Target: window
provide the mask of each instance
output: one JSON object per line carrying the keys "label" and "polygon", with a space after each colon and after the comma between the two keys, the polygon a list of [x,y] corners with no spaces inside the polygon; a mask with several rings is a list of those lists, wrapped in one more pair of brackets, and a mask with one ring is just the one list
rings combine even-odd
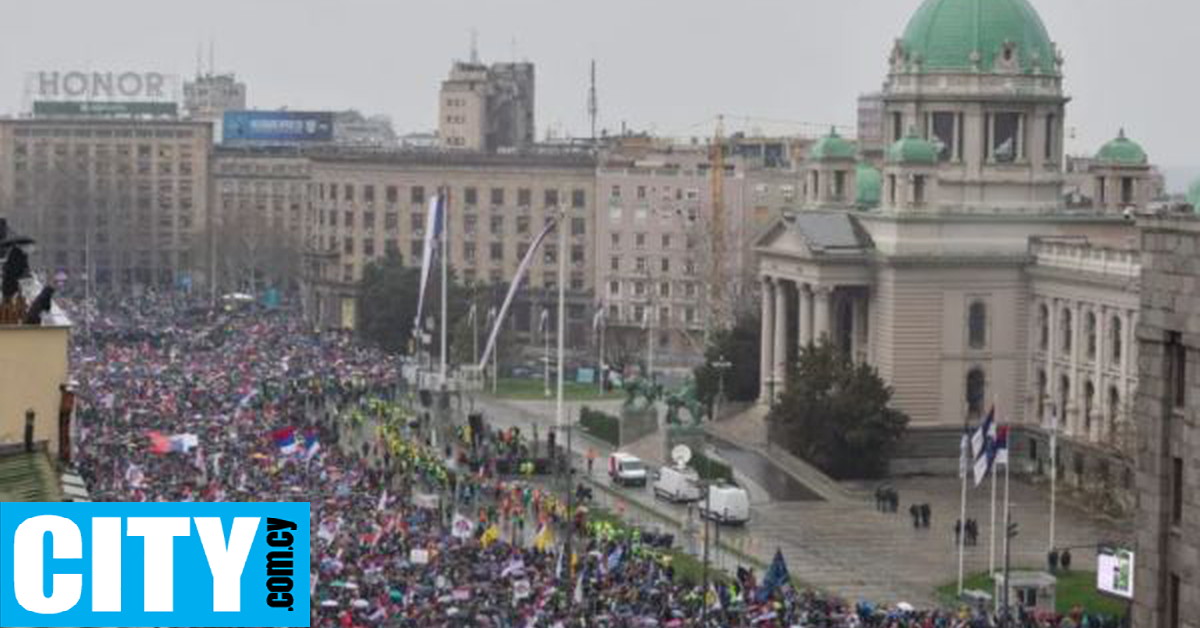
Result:
{"label": "window", "polygon": [[1022,127],[1022,114],[1010,112],[992,114],[991,156],[994,161],[1002,163],[1010,163],[1022,157],[1022,148],[1020,138],[1020,134]]}
{"label": "window", "polygon": [[897,175],[892,174],[888,176],[888,188],[889,206],[896,206],[897,192]]}
{"label": "window", "polygon": [[930,135],[928,139],[939,147],[939,160],[945,162],[953,159],[956,142],[956,133],[957,115],[952,112],[933,112],[931,116]]}
{"label": "window", "polygon": [[410,198],[412,203],[417,204],[423,204],[425,201],[425,192],[423,186],[413,186],[410,191]]}
{"label": "window", "polygon": [[531,206],[532,191],[528,188],[519,188],[517,195],[517,206],[527,208]]}
{"label": "window", "polygon": [[1049,336],[1049,307],[1044,303],[1039,306],[1038,322],[1039,328],[1039,346],[1042,351],[1048,350]]}
{"label": "window", "polygon": [[545,264],[555,264],[557,257],[557,247],[553,245],[545,245],[543,249],[543,259]]}
{"label": "window", "polygon": [[834,174],[834,186],[833,195],[834,199],[842,199],[845,193],[846,181],[846,172],[838,169]]}
{"label": "window", "polygon": [[987,343],[987,309],[985,304],[980,301],[975,301],[970,304],[968,312],[968,344],[971,349],[984,349]]}
{"label": "window", "polygon": [[662,234],[661,239],[661,247],[664,249],[669,249],[671,246],[671,234]]}
{"label": "window", "polygon": [[344,226],[348,228],[354,228],[354,214],[349,210],[344,211]]}
{"label": "window", "polygon": [[1065,309],[1061,312],[1060,331],[1061,334],[1060,345],[1061,350],[1065,353],[1069,353],[1072,349],[1072,313],[1070,309]]}
{"label": "window", "polygon": [[661,272],[666,273],[670,272],[670,259],[667,257],[663,257],[661,260]]}
{"label": "window", "polygon": [[1182,410],[1186,407],[1187,395],[1187,354],[1186,347],[1183,343],[1181,332],[1168,332],[1166,347],[1166,354],[1168,373],[1168,395],[1174,408]]}
{"label": "window", "polygon": [[924,203],[925,179],[927,178],[923,175],[914,175],[912,178],[913,190],[912,188],[913,204],[916,205],[920,205]]}
{"label": "window", "polygon": [[424,228],[424,215],[419,213],[413,213],[410,217],[410,225],[412,233],[419,235],[423,234]]}
{"label": "window", "polygon": [[503,216],[491,216],[489,222],[489,230],[492,235],[503,235],[504,231],[504,220]]}
{"label": "window", "polygon": [[1099,204],[1103,205],[1107,203],[1107,189],[1105,177],[1097,177],[1097,191]]}
{"label": "window", "polygon": [[645,292],[645,283],[641,281],[634,282],[634,292],[636,296],[644,296]]}
{"label": "window", "polygon": [[571,262],[575,264],[582,264],[585,260],[585,256],[584,247],[581,245],[571,245]]}
{"label": "window", "polygon": [[899,141],[904,138],[903,120],[903,116],[902,112],[892,112],[892,126],[893,136],[892,141],[895,142]]}
{"label": "window", "polygon": [[617,185],[612,185],[610,192],[610,198],[615,199],[621,199],[621,186]]}
{"label": "window", "polygon": [[395,212],[386,212],[385,217],[384,226],[385,230],[392,231],[398,229],[398,214]]}
{"label": "window", "polygon": [[1046,161],[1055,161],[1056,143],[1056,115],[1050,114],[1046,117],[1045,130],[1044,157]]}
{"label": "window", "polygon": [[659,296],[665,298],[669,298],[671,294],[671,284],[668,282],[661,282],[660,287]]}
{"label": "window", "polygon": [[620,281],[610,281],[609,286],[609,294],[615,296],[620,294]]}
{"label": "window", "polygon": [[1179,457],[1174,457],[1172,462],[1171,497],[1171,520],[1173,525],[1181,525],[1183,520],[1184,466],[1183,458]]}
{"label": "window", "polygon": [[494,206],[502,206],[505,201],[505,190],[502,188],[491,188],[490,195],[490,203]]}
{"label": "window", "polygon": [[527,216],[517,216],[517,230],[518,234],[525,234],[529,233],[530,227],[530,218]]}
{"label": "window", "polygon": [[1085,317],[1086,349],[1088,359],[1094,361],[1097,356],[1097,319],[1095,313],[1089,311]]}
{"label": "window", "polygon": [[469,206],[475,206],[478,202],[478,192],[476,187],[466,187],[464,190],[464,205]]}
{"label": "window", "polygon": [[544,192],[544,207],[548,208],[557,207],[559,202],[558,197],[558,190],[554,189],[546,189]]}
{"label": "window", "polygon": [[372,211],[364,211],[363,216],[363,225],[365,229],[373,230],[375,226],[375,213]]}
{"label": "window", "polygon": [[490,259],[493,261],[503,261],[503,243],[498,242],[494,242],[489,245],[490,251]]}
{"label": "window", "polygon": [[1134,203],[1134,180],[1130,177],[1121,177],[1121,201],[1122,205],[1129,205]]}
{"label": "window", "polygon": [[973,368],[968,373],[966,383],[966,392],[967,410],[970,417],[976,418],[982,415],[983,408],[986,390],[986,381],[984,373],[981,368]]}
{"label": "window", "polygon": [[646,273],[646,259],[644,256],[640,256],[635,259],[635,270],[640,273]]}
{"label": "window", "polygon": [[620,270],[620,257],[616,256],[612,256],[610,259],[610,270],[616,272]]}
{"label": "window", "polygon": [[635,246],[638,248],[644,248],[645,245],[646,235],[645,233],[637,233],[635,236]]}
{"label": "window", "polygon": [[1181,624],[1181,579],[1178,574],[1172,573],[1170,579],[1168,598],[1169,609],[1168,616],[1168,628],[1180,628]]}
{"label": "window", "polygon": [[686,297],[690,298],[694,298],[696,295],[696,284],[693,282],[686,282],[685,285],[685,293]]}
{"label": "window", "polygon": [[354,242],[353,238],[345,237],[343,243],[343,253],[345,254],[352,255],[354,252]]}
{"label": "window", "polygon": [[375,189],[373,185],[365,185],[363,191],[363,200],[367,202],[373,202],[375,199]]}
{"label": "window", "polygon": [[574,189],[572,192],[572,207],[577,209],[585,207],[586,201],[586,194],[584,189]]}
{"label": "window", "polygon": [[463,231],[468,236],[472,236],[475,234],[477,226],[478,216],[473,214],[463,215]]}
{"label": "window", "polygon": [[398,244],[397,240],[393,239],[386,239],[385,244],[384,251],[386,256],[390,257],[394,257],[399,255],[399,251]]}
{"label": "window", "polygon": [[386,186],[385,193],[386,202],[390,204],[395,204],[398,200],[398,190],[397,186],[391,185]]}
{"label": "window", "polygon": [[644,200],[646,197],[646,186],[637,186],[636,191],[636,196],[638,200]]}
{"label": "window", "polygon": [[343,186],[344,194],[343,199],[349,201],[354,200],[354,186],[351,184],[346,184]]}
{"label": "window", "polygon": [[363,252],[365,256],[370,257],[374,257],[375,253],[374,239],[363,239]]}
{"label": "window", "polygon": [[1111,359],[1113,363],[1119,364],[1122,359],[1123,344],[1122,337],[1122,319],[1118,316],[1114,316],[1111,322]]}
{"label": "window", "polygon": [[586,219],[577,217],[572,219],[571,226],[571,236],[582,236],[586,234]]}

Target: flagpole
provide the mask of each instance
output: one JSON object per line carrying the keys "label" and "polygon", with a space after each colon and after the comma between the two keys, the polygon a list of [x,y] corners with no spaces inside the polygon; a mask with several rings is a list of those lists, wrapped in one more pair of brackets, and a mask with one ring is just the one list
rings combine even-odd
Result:
{"label": "flagpole", "polygon": [[450,253],[447,249],[449,222],[449,207],[450,193],[448,187],[443,187],[441,219],[442,223],[440,252],[441,258],[441,312],[440,339],[441,345],[440,374],[443,391],[447,382],[447,324],[448,320],[447,311],[448,259]]}
{"label": "flagpole", "polygon": [[598,394],[603,395],[604,391],[604,349],[606,321],[606,315],[603,309],[601,309],[599,324],[599,341],[597,371]]}
{"label": "flagpole", "polygon": [[550,376],[549,372],[550,366],[549,334],[548,321],[548,310],[544,306],[541,319],[541,329],[543,337],[544,351],[544,397],[550,397]]}
{"label": "flagpole", "polygon": [[[472,364],[478,364],[479,360],[478,337],[477,304],[473,302],[470,309],[473,335],[473,359]],[[474,294],[472,296],[474,299]]]}
{"label": "flagpole", "polygon": [[961,486],[960,509],[958,544],[958,584],[957,588],[960,599],[964,590],[965,544],[966,503],[967,497],[967,482],[969,455],[968,427],[965,425],[962,439],[960,468]]}
{"label": "flagpole", "polygon": [[989,576],[994,575],[995,571],[996,512],[997,482],[994,466],[991,475],[990,530],[989,557]]}
{"label": "flagpole", "polygon": [[1049,551],[1053,551],[1056,544],[1055,534],[1056,514],[1057,457],[1057,452],[1058,446],[1057,439],[1058,419],[1057,410],[1052,401],[1050,405],[1051,415],[1051,424],[1050,447],[1051,469],[1050,506],[1049,533]]}

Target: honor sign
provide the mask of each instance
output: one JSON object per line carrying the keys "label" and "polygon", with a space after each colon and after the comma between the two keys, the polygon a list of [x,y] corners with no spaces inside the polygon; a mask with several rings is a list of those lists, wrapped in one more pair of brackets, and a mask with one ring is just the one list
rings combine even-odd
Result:
{"label": "honor sign", "polygon": [[40,71],[27,74],[27,86],[35,101],[151,101],[176,100],[178,80],[177,76],[153,72],[126,72]]}

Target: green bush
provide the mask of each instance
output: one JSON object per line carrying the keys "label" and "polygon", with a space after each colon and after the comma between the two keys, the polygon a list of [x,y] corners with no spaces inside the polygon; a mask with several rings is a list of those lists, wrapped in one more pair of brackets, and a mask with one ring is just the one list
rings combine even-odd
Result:
{"label": "green bush", "polygon": [[730,466],[718,461],[712,459],[699,452],[695,452],[689,463],[689,464],[699,475],[701,479],[709,481],[724,481],[731,484],[734,483],[733,472]]}
{"label": "green bush", "polygon": [[580,425],[586,433],[615,447],[620,444],[620,427],[618,418],[603,412],[584,406],[580,412]]}

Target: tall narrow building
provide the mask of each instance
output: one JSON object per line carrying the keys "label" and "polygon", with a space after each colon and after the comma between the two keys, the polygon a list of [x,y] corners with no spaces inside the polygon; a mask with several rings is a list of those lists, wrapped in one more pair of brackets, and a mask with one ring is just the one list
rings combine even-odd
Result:
{"label": "tall narrow building", "polygon": [[439,142],[443,148],[485,152],[522,149],[531,146],[535,140],[534,93],[534,65],[528,62],[498,63],[488,66],[473,59],[468,62],[454,62],[448,80],[443,81],[439,97]]}

